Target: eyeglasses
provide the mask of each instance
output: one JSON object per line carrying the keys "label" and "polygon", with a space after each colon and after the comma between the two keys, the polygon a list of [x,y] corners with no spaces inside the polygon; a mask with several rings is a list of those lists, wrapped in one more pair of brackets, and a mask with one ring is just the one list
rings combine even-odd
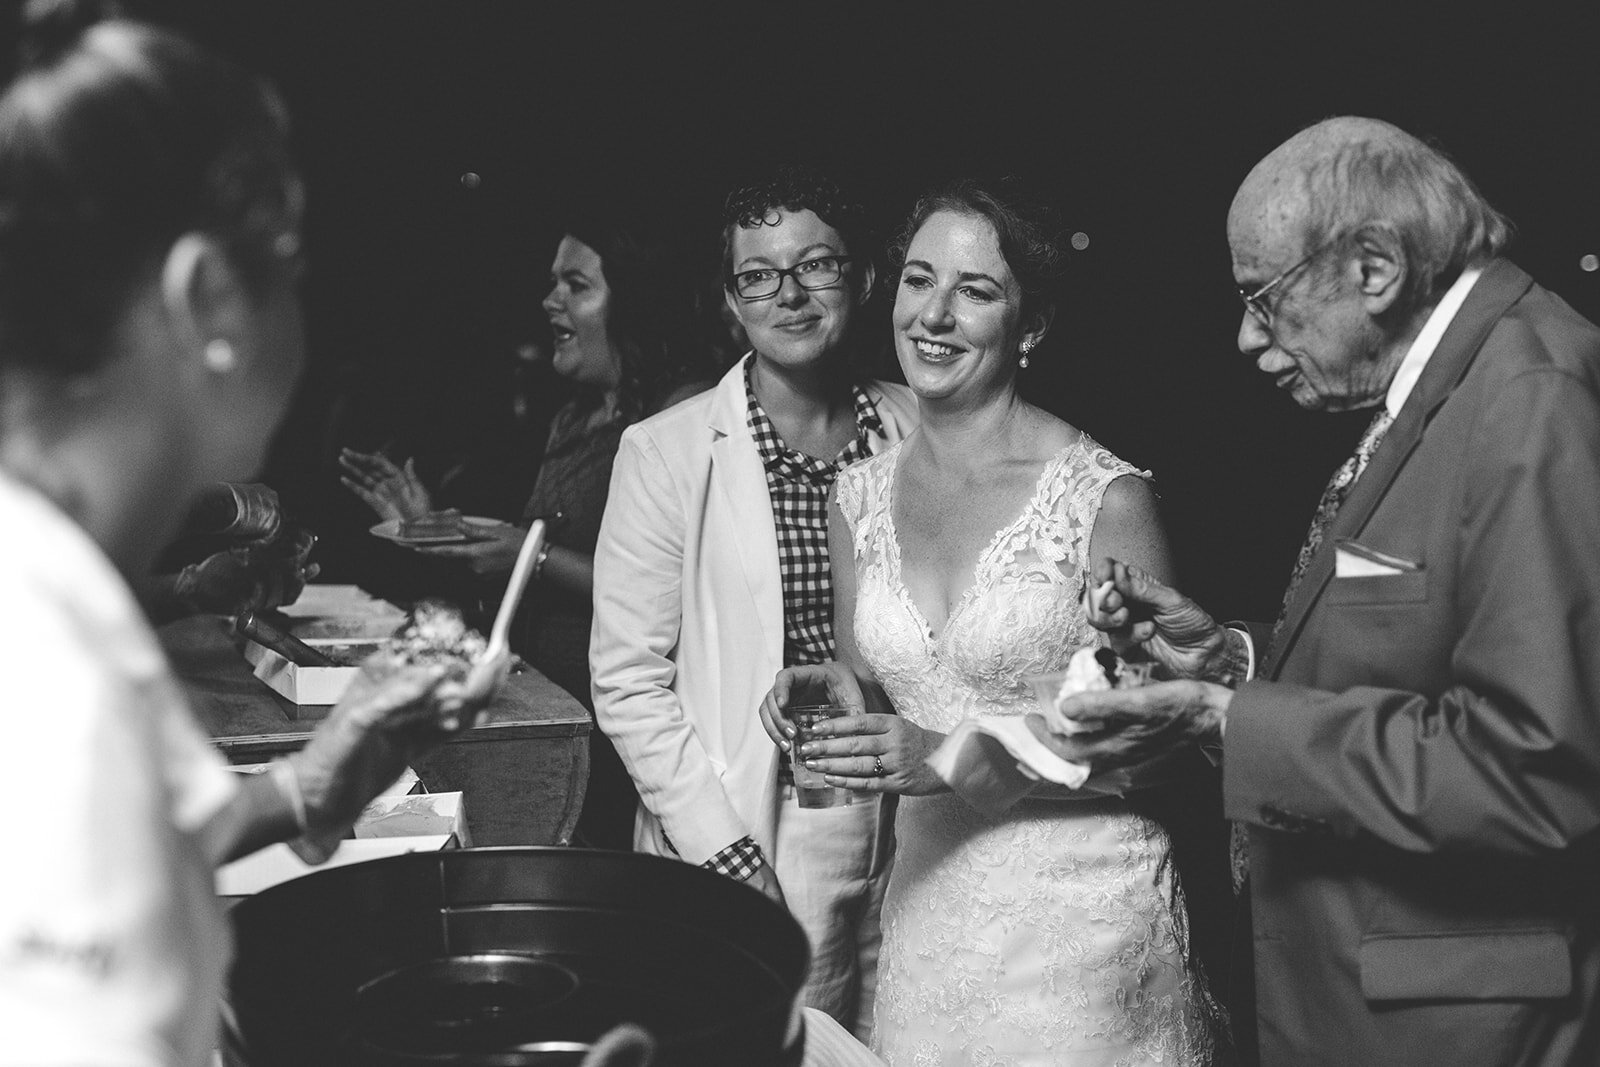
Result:
{"label": "eyeglasses", "polygon": [[824,256],[803,261],[790,268],[763,268],[734,273],[731,279],[733,290],[739,298],[749,301],[773,296],[780,291],[785,277],[793,277],[801,288],[808,290],[824,289],[837,284],[843,276],[844,268],[855,257],[847,256]]}
{"label": "eyeglasses", "polygon": [[1252,292],[1248,292],[1241,286],[1235,288],[1249,313],[1264,327],[1270,330],[1275,308],[1264,298],[1293,275],[1337,243],[1337,241],[1329,241],[1317,247],[1303,258]]}

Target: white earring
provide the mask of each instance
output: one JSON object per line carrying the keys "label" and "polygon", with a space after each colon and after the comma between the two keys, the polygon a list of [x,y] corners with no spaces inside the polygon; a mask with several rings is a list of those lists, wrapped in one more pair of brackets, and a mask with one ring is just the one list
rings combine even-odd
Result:
{"label": "white earring", "polygon": [[1021,354],[1018,364],[1021,369],[1027,369],[1029,366],[1029,354],[1035,345],[1034,341],[1030,339],[1022,342],[1020,348]]}
{"label": "white earring", "polygon": [[236,367],[237,359],[231,344],[226,339],[216,338],[206,344],[203,355],[204,364],[208,370],[217,374],[225,374],[230,372]]}

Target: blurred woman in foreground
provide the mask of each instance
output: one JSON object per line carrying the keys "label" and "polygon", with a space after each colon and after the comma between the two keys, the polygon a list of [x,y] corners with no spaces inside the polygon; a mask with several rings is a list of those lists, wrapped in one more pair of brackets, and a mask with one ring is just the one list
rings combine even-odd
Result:
{"label": "blurred woman in foreground", "polygon": [[203,1065],[212,1054],[230,941],[211,883],[216,864],[289,838],[304,856],[320,857],[412,757],[470,721],[503,677],[504,662],[480,664],[464,682],[422,667],[360,678],[303,750],[240,783],[196,725],[127,583],[146,574],[204,484],[249,476],[259,465],[300,370],[303,342],[296,292],[302,190],[286,155],[284,114],[277,96],[256,78],[168,33],[122,20],[83,27],[89,5],[34,3],[26,68],[0,102],[0,525],[8,547],[0,566],[0,672],[6,680],[7,783],[31,804],[29,854],[0,883],[0,1063]]}

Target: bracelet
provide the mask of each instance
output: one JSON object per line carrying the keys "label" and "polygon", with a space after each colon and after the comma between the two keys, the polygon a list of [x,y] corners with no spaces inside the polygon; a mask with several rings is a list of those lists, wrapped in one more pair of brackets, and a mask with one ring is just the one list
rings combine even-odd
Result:
{"label": "bracelet", "polygon": [[298,831],[303,834],[309,830],[307,807],[295,768],[286,757],[272,760],[267,772],[292,811]]}
{"label": "bracelet", "polygon": [[540,579],[543,567],[549,555],[550,549],[548,541],[540,546],[539,550],[536,554],[531,567],[530,578],[536,581]]}

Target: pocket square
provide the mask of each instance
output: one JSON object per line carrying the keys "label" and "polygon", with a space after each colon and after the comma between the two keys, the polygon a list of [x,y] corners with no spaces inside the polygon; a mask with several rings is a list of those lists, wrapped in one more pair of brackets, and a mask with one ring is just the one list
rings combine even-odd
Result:
{"label": "pocket square", "polygon": [[1422,570],[1422,564],[1371,548],[1351,539],[1340,539],[1335,546],[1335,577],[1344,578],[1398,575]]}

